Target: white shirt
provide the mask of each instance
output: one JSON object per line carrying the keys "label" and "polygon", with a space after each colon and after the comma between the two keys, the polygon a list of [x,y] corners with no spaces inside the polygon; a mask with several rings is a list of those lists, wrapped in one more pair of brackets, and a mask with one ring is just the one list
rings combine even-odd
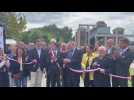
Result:
{"label": "white shirt", "polygon": [[18,58],[20,65],[20,71],[23,71],[22,62],[22,58]]}
{"label": "white shirt", "polygon": [[122,54],[128,50],[128,46],[127,48],[121,50],[120,54],[122,55]]}
{"label": "white shirt", "polygon": [[109,55],[111,53],[111,49],[113,48],[109,48],[107,51]]}
{"label": "white shirt", "polygon": [[5,61],[2,61],[0,64],[0,68],[2,68],[5,64],[8,68],[10,65],[9,60]]}
{"label": "white shirt", "polygon": [[40,59],[41,52],[41,49],[37,49],[38,55]]}

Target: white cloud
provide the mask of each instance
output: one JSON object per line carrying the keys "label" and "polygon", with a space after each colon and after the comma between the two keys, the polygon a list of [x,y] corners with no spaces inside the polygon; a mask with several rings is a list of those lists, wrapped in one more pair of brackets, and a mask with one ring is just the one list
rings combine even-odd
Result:
{"label": "white cloud", "polygon": [[94,24],[98,21],[102,20],[106,22],[109,27],[110,25],[111,29],[112,29],[119,26],[120,27],[124,27],[126,30],[126,34],[130,34],[130,33],[134,32],[133,25],[134,27],[134,13],[132,12],[100,12],[24,12],[24,14],[26,17],[26,18],[28,21],[27,29],[33,28],[35,27],[39,27],[50,24],[55,24],[59,26],[60,27],[68,26],[72,28],[73,28],[74,32],[77,29],[79,24]]}

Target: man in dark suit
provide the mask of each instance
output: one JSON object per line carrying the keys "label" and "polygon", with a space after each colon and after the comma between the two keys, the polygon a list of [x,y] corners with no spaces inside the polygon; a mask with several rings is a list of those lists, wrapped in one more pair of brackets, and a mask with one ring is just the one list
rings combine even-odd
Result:
{"label": "man in dark suit", "polygon": [[[112,70],[111,71],[112,74],[122,76],[122,73],[125,73],[123,71],[125,70],[122,68],[123,64],[123,61],[121,56],[120,55],[120,50],[116,48],[115,47],[112,51],[112,55],[110,57],[111,62],[110,65]],[[112,77],[112,87],[118,87],[122,84],[120,84],[120,79],[118,78]]]}
{"label": "man in dark suit", "polygon": [[64,76],[64,80],[63,84],[64,82],[64,87],[79,87],[80,79],[80,74],[73,72],[68,68],[70,68],[77,69],[75,70],[80,70],[81,68],[82,53],[82,51],[76,47],[76,46],[75,42],[70,42],[69,44],[71,47],[71,49],[67,52],[66,57],[63,62],[64,62],[65,66]]}
{"label": "man in dark suit", "polygon": [[110,79],[108,75],[111,71],[111,65],[110,67],[111,60],[110,60],[108,55],[107,57],[106,48],[102,46],[101,46],[98,48],[98,57],[97,57],[92,61],[91,68],[99,68],[97,67],[101,68],[101,69],[95,72],[94,75],[94,86],[97,87],[110,87]]}
{"label": "man in dark suit", "polygon": [[[120,46],[121,50],[120,54],[122,58],[123,61],[121,62],[123,62],[122,67],[122,71],[121,75],[126,76],[126,77],[129,76],[129,69],[130,65],[132,62],[134,58],[134,54],[130,49],[128,46],[129,46],[129,40],[126,38],[122,38],[120,41]],[[128,85],[128,80],[120,79],[120,86],[123,87],[127,87]]]}
{"label": "man in dark suit", "polygon": [[43,74],[44,67],[48,66],[47,65],[47,55],[46,51],[42,49],[42,40],[41,39],[37,39],[36,42],[36,49],[35,47],[32,51],[31,49],[29,55],[30,62],[31,60],[34,64],[31,68],[31,83],[32,81],[31,85],[34,87],[41,87],[42,78]]}
{"label": "man in dark suit", "polygon": [[47,75],[47,87],[57,87],[55,86],[60,87],[61,86],[60,79],[61,64],[63,61],[62,62],[62,58],[61,54],[56,45],[56,41],[57,40],[53,39],[51,41],[50,47],[48,51],[48,60]]}

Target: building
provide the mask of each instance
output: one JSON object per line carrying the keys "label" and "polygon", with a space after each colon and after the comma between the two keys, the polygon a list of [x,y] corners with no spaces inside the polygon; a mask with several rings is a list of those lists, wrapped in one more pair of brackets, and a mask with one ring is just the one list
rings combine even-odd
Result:
{"label": "building", "polygon": [[104,21],[98,21],[97,23],[93,25],[91,24],[79,24],[79,25],[78,29],[76,33],[75,40],[77,44],[79,47],[82,46],[88,45],[92,44],[90,45],[96,45],[94,44],[98,41],[101,42],[102,45],[106,46],[106,43],[107,39],[111,38],[114,39],[115,46],[118,46],[119,42],[119,40],[123,37],[127,37],[134,46],[134,41],[131,40],[134,40],[134,35],[126,35],[124,34],[125,30],[124,28],[118,27],[114,29],[113,28],[113,33],[111,33],[110,28]]}
{"label": "building", "polygon": [[[101,37],[103,35],[111,35],[110,31],[110,27],[108,27],[106,23],[103,21],[98,21],[95,25],[89,24],[80,24],[78,30],[77,30],[75,39],[77,43],[78,46],[82,46],[92,44],[94,45],[97,38],[98,41],[98,39],[102,41],[102,43],[104,39]],[[97,35],[102,35],[100,36],[98,37]]]}

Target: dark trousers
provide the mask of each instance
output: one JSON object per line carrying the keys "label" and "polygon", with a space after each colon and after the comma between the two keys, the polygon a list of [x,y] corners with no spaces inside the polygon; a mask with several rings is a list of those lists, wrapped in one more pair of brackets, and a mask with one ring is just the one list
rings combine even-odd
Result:
{"label": "dark trousers", "polygon": [[63,73],[61,74],[63,74],[62,81],[62,86],[65,87],[69,87],[69,76],[70,78],[68,69],[63,69]]}
{"label": "dark trousers", "polygon": [[84,87],[89,87],[89,73],[87,73],[85,74],[84,83]]}
{"label": "dark trousers", "polygon": [[9,76],[7,72],[0,72],[0,87],[9,87]]}
{"label": "dark trousers", "polygon": [[56,68],[52,69],[54,68],[49,68],[47,72],[47,87],[60,87],[61,86],[60,79],[60,73],[58,69]]}
{"label": "dark trousers", "polygon": [[89,73],[86,73],[84,80],[84,87],[94,87],[94,85],[93,80],[89,80]]}
{"label": "dark trousers", "polygon": [[134,76],[132,76],[132,87],[134,87]]}
{"label": "dark trousers", "polygon": [[117,78],[112,78],[112,86],[115,87],[119,87],[119,83]]}
{"label": "dark trousers", "polygon": [[95,74],[93,84],[94,82],[94,87],[110,87],[110,80],[109,76],[101,74],[96,72]]}
{"label": "dark trousers", "polygon": [[112,80],[113,87],[128,87],[128,80],[124,79],[120,79],[114,78]]}
{"label": "dark trousers", "polygon": [[80,75],[78,73],[70,72],[72,71],[67,71],[63,73],[63,87],[79,87],[80,79]]}

